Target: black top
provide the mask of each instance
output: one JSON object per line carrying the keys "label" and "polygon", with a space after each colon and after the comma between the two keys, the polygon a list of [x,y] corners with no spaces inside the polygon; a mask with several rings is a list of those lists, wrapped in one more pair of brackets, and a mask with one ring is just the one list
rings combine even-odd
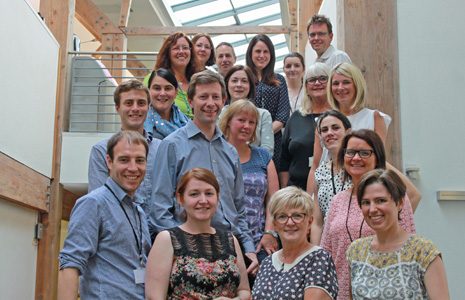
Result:
{"label": "black top", "polygon": [[308,174],[310,170],[309,157],[313,157],[314,140],[316,125],[316,119],[322,114],[311,114],[304,116],[298,111],[295,111],[287,122],[282,141],[282,148],[280,170],[282,172],[289,171],[289,179],[288,186],[293,185],[306,190]]}

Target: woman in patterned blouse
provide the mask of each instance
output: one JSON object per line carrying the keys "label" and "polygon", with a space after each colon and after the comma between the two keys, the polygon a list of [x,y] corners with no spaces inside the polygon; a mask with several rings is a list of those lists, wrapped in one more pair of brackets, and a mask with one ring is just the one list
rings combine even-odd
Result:
{"label": "woman in patterned blouse", "polygon": [[347,253],[351,274],[351,289],[352,299],[449,299],[448,287],[444,265],[439,251],[432,242],[421,237],[406,232],[399,224],[400,213],[406,192],[406,187],[399,176],[392,170],[376,169],[364,175],[357,189],[358,204],[362,211],[365,222],[375,231],[375,235],[354,241],[350,246]]}
{"label": "woman in patterned blouse", "polygon": [[257,107],[266,109],[270,112],[272,119],[272,127],[274,134],[274,149],[273,160],[276,166],[280,167],[281,147],[281,141],[282,137],[281,130],[285,126],[290,114],[290,108],[287,85],[284,77],[274,72],[275,62],[275,52],[273,44],[269,37],[262,34],[258,34],[251,39],[246,54],[246,64],[253,72],[257,79],[256,90],[255,103]]}
{"label": "woman in patterned blouse", "polygon": [[178,83],[172,72],[166,69],[161,68],[152,72],[148,80],[148,84],[151,100],[148,114],[145,122],[144,123],[144,128],[149,137],[159,139],[163,139],[177,129],[185,126],[188,122],[188,117],[183,113],[179,109],[174,103],[178,87]]}
{"label": "woman in patterned blouse", "polygon": [[338,287],[335,267],[330,254],[320,247],[312,244],[308,241],[307,237],[312,221],[312,209],[313,203],[309,194],[293,185],[277,191],[271,198],[269,207],[275,229],[278,233],[282,243],[282,249],[267,257],[261,264],[253,289],[253,300],[286,299],[335,299],[338,293]]}
{"label": "woman in patterned blouse", "polygon": [[156,238],[148,259],[145,283],[146,299],[213,299],[217,298],[228,299],[232,298],[245,299],[250,299],[250,292],[245,265],[238,241],[230,232],[213,228],[210,224],[218,206],[219,184],[212,172],[202,168],[194,168],[183,175],[178,183],[176,195],[186,220],[182,225],[159,233]]}
{"label": "woman in patterned blouse", "polygon": [[278,242],[274,234],[274,230],[269,210],[266,209],[268,205],[270,197],[279,189],[278,176],[270,153],[265,149],[261,147],[257,147],[250,144],[255,139],[259,112],[253,103],[247,100],[237,100],[232,103],[224,114],[220,124],[220,128],[230,144],[234,146],[238,152],[243,176],[246,214],[249,228],[257,251],[263,250],[257,253],[260,262],[268,255],[274,252],[278,249]]}

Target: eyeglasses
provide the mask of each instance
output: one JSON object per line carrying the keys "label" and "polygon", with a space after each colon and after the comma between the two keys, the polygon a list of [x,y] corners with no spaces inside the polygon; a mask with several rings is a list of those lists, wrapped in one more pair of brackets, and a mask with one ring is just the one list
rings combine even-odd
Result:
{"label": "eyeglasses", "polygon": [[175,47],[171,48],[172,51],[177,52],[186,51],[190,51],[190,47],[186,46],[177,46],[179,47]]}
{"label": "eyeglasses", "polygon": [[349,149],[345,149],[344,151],[346,156],[350,158],[353,158],[358,152],[359,157],[363,159],[366,159],[370,157],[375,152],[372,150],[361,150]]}
{"label": "eyeglasses", "polygon": [[317,36],[320,37],[326,36],[329,33],[327,32],[310,32],[309,34],[308,32],[308,37],[313,38]]}
{"label": "eyeglasses", "polygon": [[290,218],[291,219],[295,224],[299,224],[300,223],[305,219],[306,215],[305,213],[295,213],[289,216],[285,214],[280,214],[274,217],[276,218],[274,218],[278,223],[282,224],[286,224]]}
{"label": "eyeglasses", "polygon": [[316,84],[317,81],[323,84],[327,82],[328,80],[328,76],[322,75],[320,76],[311,77],[307,79],[306,80],[306,84]]}
{"label": "eyeglasses", "polygon": [[202,49],[200,48],[204,48],[206,50],[211,50],[211,46],[207,44],[198,43],[200,44],[195,44],[196,47]]}

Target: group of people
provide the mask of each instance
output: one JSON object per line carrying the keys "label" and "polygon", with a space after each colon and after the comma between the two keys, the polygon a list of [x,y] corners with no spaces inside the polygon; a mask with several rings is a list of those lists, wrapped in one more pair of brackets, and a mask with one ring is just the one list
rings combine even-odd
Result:
{"label": "group of people", "polygon": [[326,16],[316,15],[308,22],[307,31],[310,44],[317,54],[317,61],[306,69],[303,56],[293,51],[284,58],[284,76],[274,72],[275,56],[273,43],[268,36],[260,34],[251,39],[246,54],[246,66],[236,65],[233,45],[223,42],[215,47],[209,35],[199,34],[192,39],[181,33],[174,33],[167,38],[160,49],[154,70],[144,81],[130,80],[119,85],[114,92],[115,107],[121,119],[121,131],[93,146],[89,160],[89,193],[78,200],[73,209],[65,242],[59,258],[59,299],[76,299],[78,292],[83,299],[276,299],[448,299],[448,289],[440,251],[429,241],[415,234],[413,215],[421,196],[409,179],[387,162],[384,144],[391,118],[382,112],[366,107],[366,83],[360,70],[352,64],[348,55],[332,46],[332,25]]}

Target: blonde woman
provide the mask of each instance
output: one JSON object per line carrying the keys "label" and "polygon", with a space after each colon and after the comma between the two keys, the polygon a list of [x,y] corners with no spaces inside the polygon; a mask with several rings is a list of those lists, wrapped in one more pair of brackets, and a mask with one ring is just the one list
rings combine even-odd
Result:
{"label": "blonde woman", "polygon": [[292,185],[305,189],[307,184],[307,178],[312,164],[315,139],[316,120],[321,114],[330,109],[330,106],[327,100],[327,85],[330,71],[328,65],[321,63],[316,63],[310,67],[305,75],[305,84],[306,96],[303,100],[299,109],[293,113],[287,123],[283,136],[280,171],[280,179],[281,187]]}

